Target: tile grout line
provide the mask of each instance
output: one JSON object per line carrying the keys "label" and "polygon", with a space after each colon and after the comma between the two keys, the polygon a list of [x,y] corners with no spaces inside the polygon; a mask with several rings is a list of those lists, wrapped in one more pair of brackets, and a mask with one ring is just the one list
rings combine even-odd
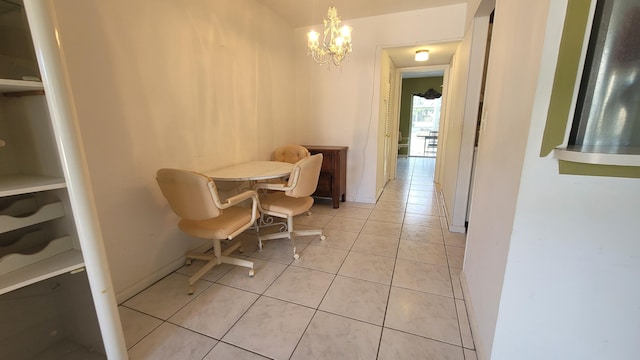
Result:
{"label": "tile grout line", "polygon": [[[402,237],[402,231],[404,227],[404,221],[406,214],[406,206],[408,199],[408,195],[405,201],[405,207],[400,232],[398,239],[398,242],[396,246],[396,255],[394,259],[394,262],[389,289],[386,302],[381,329],[380,337],[378,343],[378,348],[376,354],[376,359],[380,356],[380,352],[382,345],[382,340],[385,328],[387,318],[387,314],[391,298],[391,293],[393,286],[393,280],[397,264],[399,250],[400,246],[400,242]],[[413,178],[413,172],[410,177]],[[409,190],[410,192],[410,185]]]}
{"label": "tile grout line", "polygon": [[[338,273],[348,255],[348,252],[340,265],[335,274],[333,274],[333,278],[331,282],[325,291],[316,308],[313,309],[314,311],[309,322],[307,324],[302,332],[302,334],[296,343],[290,356],[289,355],[289,359],[291,359],[295,353],[311,324],[319,310],[320,307],[330,289],[338,275]],[[333,214],[329,222],[337,215]],[[324,232],[325,227],[321,228]],[[292,263],[288,266],[292,266],[293,262]],[[311,270],[316,270],[314,269],[308,269]]]}

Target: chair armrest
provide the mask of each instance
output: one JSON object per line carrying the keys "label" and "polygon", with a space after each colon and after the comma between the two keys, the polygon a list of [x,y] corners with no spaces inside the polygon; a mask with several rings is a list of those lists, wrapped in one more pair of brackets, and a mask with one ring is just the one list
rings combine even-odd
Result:
{"label": "chair armrest", "polygon": [[218,206],[223,209],[226,209],[246,200],[250,199],[252,200],[251,213],[251,218],[249,222],[237,230],[230,234],[229,233],[228,239],[232,239],[255,223],[258,217],[259,213],[258,209],[259,205],[259,201],[258,196],[256,192],[252,190],[248,190],[241,193],[228,198],[223,204],[219,204]]}
{"label": "chair armrest", "polygon": [[262,183],[257,183],[252,187],[254,191],[255,190],[263,189],[281,191],[288,191],[294,189],[297,184],[298,179],[300,171],[299,167],[294,166],[294,171],[290,174],[289,183],[292,184],[288,186],[284,184]]}
{"label": "chair armrest", "polygon": [[214,183],[211,179],[208,184],[208,186],[213,200],[218,208],[222,209],[226,209],[246,200],[250,199],[252,200],[251,213],[251,218],[249,222],[229,235],[228,238],[230,240],[248,228],[255,223],[259,214],[258,208],[259,204],[258,193],[252,190],[247,190],[239,194],[229,197],[223,204],[220,200]]}
{"label": "chair armrest", "polygon": [[221,204],[221,208],[225,209],[232,206],[249,199],[253,198],[253,202],[259,201],[258,200],[258,196],[256,192],[252,190],[247,190],[239,194],[227,198],[225,202]]}

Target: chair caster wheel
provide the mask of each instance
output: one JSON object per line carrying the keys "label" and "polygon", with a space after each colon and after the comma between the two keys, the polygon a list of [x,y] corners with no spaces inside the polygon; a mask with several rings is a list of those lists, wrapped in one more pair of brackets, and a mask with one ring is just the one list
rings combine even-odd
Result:
{"label": "chair caster wheel", "polygon": [[244,253],[244,248],[241,247],[237,249],[238,253]]}
{"label": "chair caster wheel", "polygon": [[254,269],[250,269],[249,272],[249,277],[254,277],[255,274]]}
{"label": "chair caster wheel", "polygon": [[194,286],[190,285],[188,289],[188,295],[193,295],[195,290]]}
{"label": "chair caster wheel", "polygon": [[185,264],[186,266],[190,266],[192,264],[192,260],[191,259],[187,259],[186,261],[185,259]]}
{"label": "chair caster wheel", "polygon": [[325,235],[321,235],[320,238],[321,242],[322,241],[326,240],[326,236]]}
{"label": "chair caster wheel", "polygon": [[293,257],[295,260],[299,259],[300,255],[299,257],[299,254],[295,253],[293,256]]}

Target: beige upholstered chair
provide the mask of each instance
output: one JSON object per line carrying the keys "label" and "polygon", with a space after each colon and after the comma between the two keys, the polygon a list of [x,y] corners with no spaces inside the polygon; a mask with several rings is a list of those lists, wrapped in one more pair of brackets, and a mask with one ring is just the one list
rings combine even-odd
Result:
{"label": "beige upholstered chair", "polygon": [[284,146],[275,149],[273,156],[273,160],[277,161],[286,162],[294,164],[302,159],[310,156],[309,151],[304,147],[299,145],[293,144],[288,145]]}
{"label": "beige upholstered chair", "polygon": [[[275,149],[272,158],[275,162],[276,161],[286,162],[294,164],[302,159],[310,156],[310,152],[304,147],[300,145],[294,144],[290,144]],[[271,179],[266,182],[270,183],[280,183],[287,184],[288,178],[280,178],[278,179]]]}
{"label": "beige upholstered chair", "polygon": [[[209,261],[189,279],[189,294],[193,294],[195,282],[216,265],[223,263],[249,267],[249,276],[254,276],[253,262],[227,256],[242,246],[239,241],[225,250],[221,251],[221,240],[230,240],[254,224],[258,215],[258,199],[255,191],[248,190],[229,198],[221,203],[214,181],[202,174],[184,170],[164,168],[157,171],[156,179],[164,196],[167,200],[171,208],[181,219],[177,225],[185,234],[200,238],[213,240],[213,254],[189,252],[186,255],[186,264],[190,265],[192,259]],[[251,207],[233,206],[250,199],[252,200]]]}
{"label": "beige upholstered chair", "polygon": [[282,218],[287,220],[287,227],[286,231],[257,237],[259,240],[259,250],[262,250],[263,241],[281,238],[287,238],[291,240],[293,247],[293,257],[298,260],[299,256],[297,253],[294,236],[301,236],[320,235],[321,240],[326,239],[321,230],[294,230],[293,225],[293,217],[306,212],[310,209],[314,201],[310,195],[315,192],[317,185],[322,162],[322,154],[318,154],[301,159],[294,165],[287,184],[281,184],[259,183],[254,186],[255,189],[267,189],[273,190],[261,196],[259,204],[261,216],[272,216]]}

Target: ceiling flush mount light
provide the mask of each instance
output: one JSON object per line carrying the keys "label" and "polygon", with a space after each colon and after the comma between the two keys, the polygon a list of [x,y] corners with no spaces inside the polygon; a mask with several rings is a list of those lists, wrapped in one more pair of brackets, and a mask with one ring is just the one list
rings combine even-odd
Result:
{"label": "ceiling flush mount light", "polygon": [[327,17],[324,21],[324,33],[321,43],[319,33],[313,30],[308,33],[308,53],[318,64],[326,64],[330,62],[339,67],[341,62],[352,50],[351,39],[351,27],[345,25],[340,28],[340,20],[335,7],[331,6],[328,10]]}
{"label": "ceiling flush mount light", "polygon": [[417,50],[415,56],[415,61],[427,61],[429,58],[429,51],[427,50]]}

